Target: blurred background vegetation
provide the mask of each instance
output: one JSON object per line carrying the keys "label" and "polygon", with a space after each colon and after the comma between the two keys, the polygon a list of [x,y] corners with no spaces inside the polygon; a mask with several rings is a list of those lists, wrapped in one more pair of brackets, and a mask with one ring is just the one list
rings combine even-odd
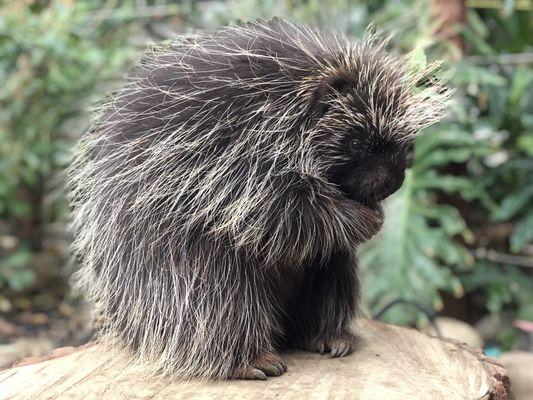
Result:
{"label": "blurred background vegetation", "polygon": [[460,319],[482,330],[487,348],[506,349],[533,347],[527,326],[533,319],[533,1],[385,0],[348,1],[296,0],[163,1],[159,0],[102,1],[37,0],[0,3],[0,242],[0,345],[22,336],[36,337],[53,331],[51,346],[81,343],[90,337],[78,298],[68,292],[68,236],[66,228],[68,210],[64,196],[64,169],[70,158],[69,149],[89,125],[91,112],[103,98],[120,86],[147,44],[170,38],[178,32],[212,29],[235,21],[279,16],[343,32],[354,39],[363,36],[369,26],[380,34],[390,36],[390,51],[400,54],[423,50],[429,60],[443,59],[442,73],[456,92],[449,116],[442,122],[426,130],[416,143],[415,161],[402,189],[386,203],[387,219],[382,233],[360,251],[365,312],[389,321],[422,327],[437,314]]}

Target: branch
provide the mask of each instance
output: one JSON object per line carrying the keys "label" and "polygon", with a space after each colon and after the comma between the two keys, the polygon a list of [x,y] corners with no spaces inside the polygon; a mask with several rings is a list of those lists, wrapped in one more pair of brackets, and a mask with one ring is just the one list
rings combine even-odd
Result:
{"label": "branch", "polygon": [[[471,8],[488,9],[503,9],[504,5],[502,0],[467,0],[467,7]],[[533,9],[533,5],[531,0],[516,0],[513,8],[516,10],[528,11]]]}
{"label": "branch", "polygon": [[473,56],[465,57],[465,60],[473,64],[486,64],[495,63],[511,65],[518,64],[533,64],[533,53],[509,53],[507,54],[501,54],[497,56]]}
{"label": "branch", "polygon": [[533,268],[533,258],[531,257],[515,255],[497,252],[497,251],[485,248],[478,248],[472,251],[472,255],[477,259],[481,260],[485,260],[500,264],[509,264],[516,265],[522,267],[529,268]]}

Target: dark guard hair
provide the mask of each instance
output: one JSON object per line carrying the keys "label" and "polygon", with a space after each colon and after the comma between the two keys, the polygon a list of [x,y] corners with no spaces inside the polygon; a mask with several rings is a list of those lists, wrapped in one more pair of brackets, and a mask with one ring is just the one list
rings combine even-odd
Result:
{"label": "dark guard hair", "polygon": [[348,328],[356,313],[358,290],[355,253],[358,244],[374,235],[382,224],[378,203],[401,186],[409,146],[419,130],[440,118],[448,94],[431,77],[433,67],[414,74],[404,59],[389,56],[372,40],[350,43],[343,38],[277,19],[253,22],[187,38],[150,50],[123,90],[104,106],[96,123],[77,146],[70,174],[75,256],[81,266],[75,278],[95,306],[95,314],[103,319],[102,336],[129,350],[152,370],[195,378],[260,377],[282,374],[285,368],[275,351],[285,345],[345,355],[351,351],[352,337]]}

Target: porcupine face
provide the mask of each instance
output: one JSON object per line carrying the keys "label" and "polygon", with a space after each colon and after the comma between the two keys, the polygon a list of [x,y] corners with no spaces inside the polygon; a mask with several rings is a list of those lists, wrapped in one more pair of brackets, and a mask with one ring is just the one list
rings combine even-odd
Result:
{"label": "porcupine face", "polygon": [[371,79],[389,73],[388,77],[380,82],[364,82],[356,76],[357,82],[351,77],[336,77],[330,85],[332,89],[329,99],[324,104],[322,111],[325,122],[322,129],[329,131],[335,130],[335,141],[334,159],[328,170],[329,179],[349,198],[372,208],[399,189],[404,181],[406,169],[409,165],[412,156],[413,140],[419,129],[417,126],[410,126],[408,116],[414,112],[410,107],[412,90],[401,83],[403,78],[400,71],[378,71],[371,71]]}
{"label": "porcupine face", "polygon": [[411,141],[401,142],[388,138],[357,126],[348,126],[339,152],[344,153],[344,160],[331,168],[331,180],[350,198],[367,205],[373,206],[398,190],[404,181],[405,171],[408,166],[411,157],[412,147]]}

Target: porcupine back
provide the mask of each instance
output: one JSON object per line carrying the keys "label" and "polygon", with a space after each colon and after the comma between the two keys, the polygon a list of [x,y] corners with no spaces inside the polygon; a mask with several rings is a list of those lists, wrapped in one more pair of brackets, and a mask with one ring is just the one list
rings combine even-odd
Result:
{"label": "porcupine back", "polygon": [[[317,131],[312,129],[320,112],[321,89],[335,70],[355,71],[361,84],[361,96],[365,97],[365,87],[392,84],[406,78],[391,71],[401,71],[400,65],[366,42],[351,44],[341,38],[278,20],[260,21],[181,39],[149,51],[123,90],[102,108],[98,120],[77,146],[70,174],[75,256],[80,267],[75,279],[95,306],[95,312],[104,322],[101,335],[133,351],[136,357],[157,370],[187,377],[224,378],[230,374],[238,354],[243,363],[259,348],[269,347],[269,329],[276,329],[271,305],[257,299],[276,301],[275,282],[279,263],[296,268],[305,260],[334,246],[353,247],[372,229],[356,209],[348,210],[339,208],[340,195],[323,177],[324,166],[316,155]],[[291,210],[295,208],[307,210],[295,222]],[[295,197],[288,192],[296,187],[301,192]]]}

